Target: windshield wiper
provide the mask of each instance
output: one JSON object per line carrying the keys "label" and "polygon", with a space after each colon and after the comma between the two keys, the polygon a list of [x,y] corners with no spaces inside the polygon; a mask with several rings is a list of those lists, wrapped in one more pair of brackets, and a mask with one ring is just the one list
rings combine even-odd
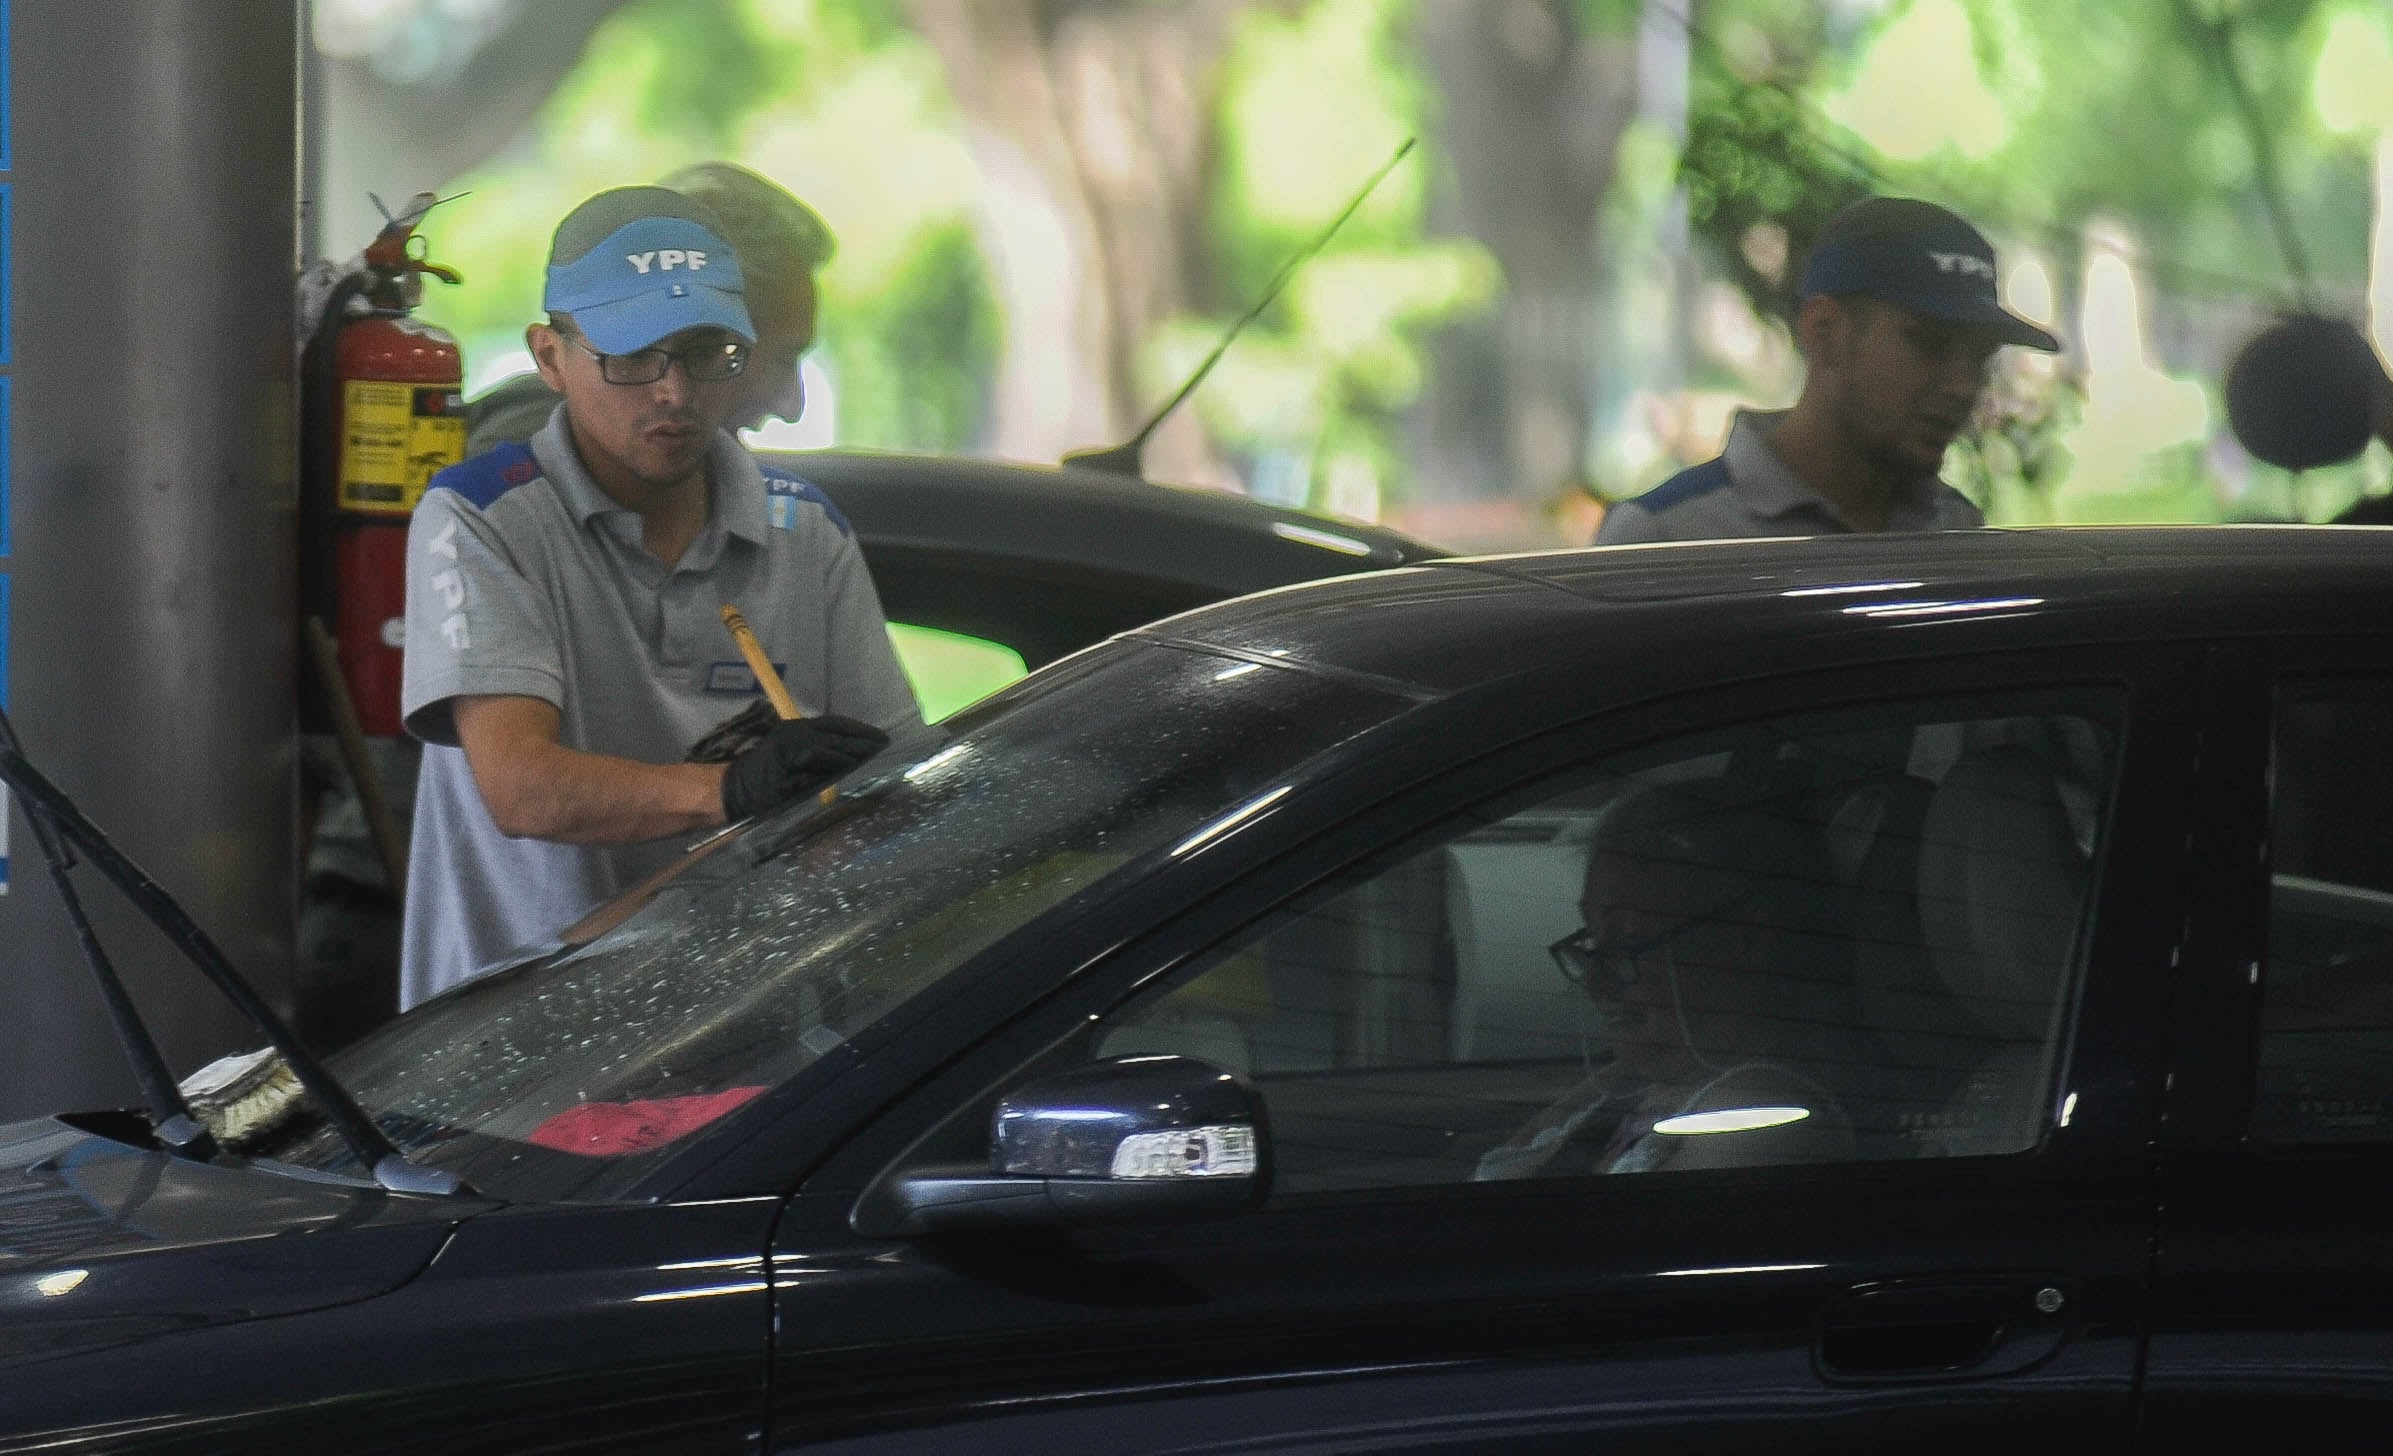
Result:
{"label": "windshield wiper", "polygon": [[[70,877],[72,852],[59,840],[48,815],[34,811],[28,815],[45,860],[131,1068],[149,1104],[149,1119],[156,1141],[178,1154],[201,1162],[213,1158],[218,1150],[214,1137],[194,1115],[102,945]],[[13,726],[0,710],[0,753],[22,763]]]}
{"label": "windshield wiper", "polygon": [[324,1110],[327,1120],[378,1185],[394,1191],[445,1195],[470,1191],[456,1174],[411,1163],[238,973],[215,944],[159,884],[113,844],[69,798],[26,760],[6,710],[0,710],[0,777],[22,797],[122,1040],[152,1106],[152,1119],[161,1140],[186,1157],[208,1158],[215,1154],[214,1139],[197,1122],[98,941],[67,876],[70,842],[199,969],[272,1044],[298,1081]]}

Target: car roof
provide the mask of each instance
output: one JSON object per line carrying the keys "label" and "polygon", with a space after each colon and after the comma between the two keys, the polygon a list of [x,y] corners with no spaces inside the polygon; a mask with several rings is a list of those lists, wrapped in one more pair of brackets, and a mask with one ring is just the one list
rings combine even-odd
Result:
{"label": "car roof", "polygon": [[763,453],[764,459],[820,486],[851,523],[889,620],[1005,644],[1031,668],[1162,617],[1241,594],[1333,575],[1393,567],[1446,554],[1392,530],[1284,509],[1231,493],[1166,486],[1086,468],[1040,466],[977,459],[836,451]]}
{"label": "car roof", "polygon": [[1384,527],[1317,516],[1229,492],[1160,484],[1091,469],[966,458],[851,451],[759,452],[761,458],[796,474],[828,492],[868,545],[917,551],[967,548],[985,557],[1072,564],[1190,586],[1216,595],[1244,593],[1330,574],[1412,563],[1448,553]]}
{"label": "car roof", "polygon": [[[2393,632],[2393,529],[2359,527],[2189,526],[2031,529],[1668,544],[1448,559],[1400,570],[1282,589],[1194,611],[1142,629],[1143,635],[1409,686],[1416,694],[1443,695],[1526,672],[1560,668],[1627,678],[1690,677],[1685,664],[1700,659],[1716,681],[1745,671],[2099,641],[2180,639],[2291,631]],[[1810,642],[1800,660],[1787,649]]]}

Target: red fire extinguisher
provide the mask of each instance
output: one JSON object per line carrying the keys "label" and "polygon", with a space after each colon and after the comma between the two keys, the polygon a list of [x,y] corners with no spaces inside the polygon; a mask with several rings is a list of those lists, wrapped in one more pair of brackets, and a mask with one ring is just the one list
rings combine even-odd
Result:
{"label": "red fire extinguisher", "polygon": [[[405,605],[405,547],[409,517],[434,473],[463,459],[466,436],[461,350],[449,332],[414,317],[425,273],[455,284],[457,272],[426,259],[416,231],[429,197],[388,223],[364,253],[365,271],[347,278],[329,297],[308,367],[308,407],[313,417],[308,486],[309,611],[329,621],[359,725],[367,735],[395,735],[402,731],[399,708]],[[352,313],[348,301],[362,294],[372,311]]]}

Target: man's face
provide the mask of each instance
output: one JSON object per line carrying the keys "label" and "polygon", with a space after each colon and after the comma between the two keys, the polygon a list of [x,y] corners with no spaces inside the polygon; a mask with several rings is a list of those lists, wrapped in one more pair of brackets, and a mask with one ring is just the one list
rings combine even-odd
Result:
{"label": "man's face", "polygon": [[1929,318],[1873,298],[1821,299],[1836,312],[1825,357],[1813,361],[1813,376],[1833,388],[1836,421],[1856,452],[1892,474],[1926,476],[1940,471],[1947,446],[1969,421],[1986,386],[1998,340],[1987,327]]}
{"label": "man's face", "polygon": [[750,294],[745,300],[758,337],[746,370],[735,383],[735,397],[727,418],[730,429],[754,429],[775,418],[795,423],[802,416],[806,400],[798,369],[801,358],[814,342],[818,295],[812,278],[802,273],[790,282]]}
{"label": "man's face", "polygon": [[1699,1065],[1687,1040],[1678,979],[1716,952],[1714,929],[1689,919],[1667,875],[1629,856],[1601,852],[1591,866],[1579,907],[1589,939],[1602,949],[1603,972],[1587,977],[1586,989],[1601,1015],[1615,1055],[1630,1074],[1645,1081],[1673,1082],[1691,1078]]}
{"label": "man's face", "polygon": [[[701,472],[716,431],[724,425],[743,375],[720,381],[692,380],[684,362],[677,359],[660,380],[633,385],[611,383],[602,376],[600,362],[576,333],[538,323],[527,330],[527,340],[544,382],[564,396],[576,447],[594,478],[611,493],[656,494],[680,487]],[[674,333],[650,346],[673,353],[736,342],[736,337],[719,328],[704,325]]]}

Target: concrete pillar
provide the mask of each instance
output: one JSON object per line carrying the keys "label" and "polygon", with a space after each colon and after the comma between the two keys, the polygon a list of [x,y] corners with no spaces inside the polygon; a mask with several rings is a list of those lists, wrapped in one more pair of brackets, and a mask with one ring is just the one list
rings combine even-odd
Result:
{"label": "concrete pillar", "polygon": [[[31,757],[172,893],[274,1002],[289,1002],[294,889],[294,360],[297,0],[6,0],[7,305],[5,554],[0,554],[6,700]],[[0,897],[0,1118],[127,1101],[133,1087],[22,815],[10,808],[7,893]],[[179,1072],[258,1039],[93,872],[76,875],[111,951]]]}

